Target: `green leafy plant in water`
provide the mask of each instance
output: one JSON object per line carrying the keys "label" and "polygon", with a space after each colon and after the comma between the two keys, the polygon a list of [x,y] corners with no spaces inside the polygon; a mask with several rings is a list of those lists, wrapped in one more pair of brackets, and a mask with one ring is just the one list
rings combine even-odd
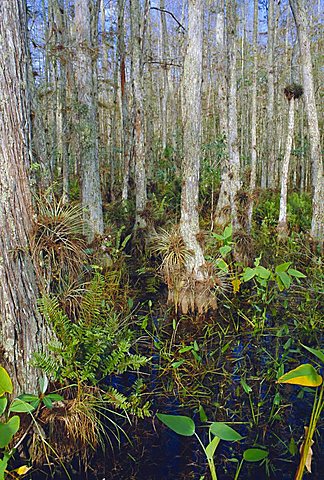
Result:
{"label": "green leafy plant in water", "polygon": [[[190,417],[164,414],[158,412],[157,416],[160,421],[177,434],[184,436],[195,436],[197,439],[206,457],[208,464],[212,480],[217,480],[216,466],[215,465],[214,458],[215,452],[221,440],[233,442],[242,440],[242,436],[224,422],[214,422],[210,424],[208,434],[209,432],[209,442],[207,446],[205,446],[196,431],[196,427],[194,422]],[[252,448],[245,451],[241,462],[236,472],[235,480],[237,480],[244,460],[251,462],[256,462],[264,459],[268,456],[268,452],[266,450],[256,449]],[[206,416],[200,409],[200,415],[204,420],[208,420]]]}
{"label": "green leafy plant in water", "polygon": [[[295,476],[295,480],[302,480],[306,468],[308,472],[311,472],[312,450],[313,439],[319,419],[324,408],[324,385],[323,378],[316,370],[312,364],[303,364],[281,376],[277,381],[277,383],[283,383],[316,388],[312,411],[308,427],[305,427],[305,437],[301,449],[301,456],[299,465]],[[302,345],[306,349],[320,360],[321,364],[324,364],[324,351],[315,349]]]}
{"label": "green leafy plant in water", "polygon": [[64,399],[61,396],[54,393],[45,395],[48,386],[48,382],[46,377],[40,380],[40,392],[38,396],[34,395],[22,395],[15,399],[10,403],[7,396],[13,393],[13,386],[10,376],[4,368],[0,365],[0,418],[4,417],[4,420],[0,420],[0,455],[2,452],[2,458],[0,458],[0,480],[4,480],[6,473],[9,473],[11,478],[16,478],[16,475],[25,475],[31,468],[24,465],[12,471],[8,472],[7,468],[8,464],[16,449],[28,432],[31,425],[27,427],[16,445],[10,447],[12,440],[20,428],[20,417],[11,413],[31,413],[39,409],[41,402],[45,407],[52,408],[52,401],[59,401]]}
{"label": "green leafy plant in water", "polygon": [[244,268],[241,277],[242,282],[245,283],[253,280],[256,287],[258,297],[263,304],[262,314],[261,316],[262,320],[261,327],[263,329],[265,324],[267,311],[269,306],[276,296],[276,292],[277,288],[281,292],[288,290],[295,280],[299,281],[307,276],[298,270],[291,268],[291,262],[285,262],[275,267],[274,271],[268,269],[260,265],[261,256],[255,259],[254,266],[253,268],[249,267]]}

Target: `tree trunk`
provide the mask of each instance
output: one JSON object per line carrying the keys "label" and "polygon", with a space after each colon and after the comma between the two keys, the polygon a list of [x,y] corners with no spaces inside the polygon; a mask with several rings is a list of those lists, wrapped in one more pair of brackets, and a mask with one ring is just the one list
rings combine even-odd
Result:
{"label": "tree trunk", "polygon": [[198,211],[200,158],[201,154],[201,109],[202,65],[203,27],[203,0],[189,0],[188,7],[188,44],[184,62],[182,119],[183,123],[183,157],[182,172],[183,178],[181,200],[180,232],[186,248],[190,255],[186,262],[186,272],[179,298],[179,302],[183,312],[198,309],[199,314],[210,307],[215,307],[214,300],[209,293],[208,282],[204,268],[205,261],[202,249],[197,238],[199,231],[199,215]]}
{"label": "tree trunk", "polygon": [[146,183],[145,141],[144,122],[144,103],[143,80],[143,48],[145,29],[145,15],[143,20],[142,11],[139,0],[130,0],[131,29],[132,47],[132,83],[133,97],[134,119],[134,146],[135,168],[135,184],[136,206],[136,216],[134,228],[146,228],[146,220],[142,215],[145,209],[147,200]]}
{"label": "tree trunk", "polygon": [[248,231],[251,232],[252,225],[253,205],[254,203],[253,196],[256,185],[257,150],[257,80],[258,58],[258,0],[254,0],[254,9],[253,32],[253,62],[252,85],[252,95],[251,128],[251,162],[250,185],[249,192],[250,196],[248,210]]}
{"label": "tree trunk", "polygon": [[78,93],[79,109],[79,119],[81,132],[80,137],[80,146],[82,154],[81,163],[82,187],[82,204],[84,208],[84,218],[89,226],[88,240],[91,241],[95,234],[103,234],[103,218],[99,168],[98,145],[97,92],[97,53],[96,53],[97,41],[98,5],[95,1],[87,0],[76,0],[75,5],[75,33],[77,52],[75,73]]}
{"label": "tree trunk", "polygon": [[238,213],[237,195],[241,187],[240,174],[240,161],[238,141],[237,114],[237,89],[236,66],[236,23],[235,19],[236,15],[236,1],[234,1],[229,5],[228,12],[228,67],[229,71],[228,106],[228,138],[229,160],[230,195],[231,215],[233,231],[237,231],[241,228],[241,224]]}
{"label": "tree trunk", "polygon": [[0,119],[0,280],[0,336],[1,360],[8,369],[13,381],[16,395],[25,391],[36,391],[37,385],[36,371],[30,366],[31,355],[45,344],[46,330],[36,308],[37,290],[35,272],[29,249],[29,241],[33,225],[33,216],[30,187],[27,174],[30,164],[29,129],[30,125],[27,72],[27,41],[26,10],[23,0],[1,0],[0,5],[0,95],[1,112]]}
{"label": "tree trunk", "polygon": [[308,125],[309,138],[312,169],[313,197],[313,209],[312,222],[310,234],[314,241],[321,244],[323,243],[324,226],[323,217],[324,219],[323,184],[323,166],[321,156],[320,136],[315,96],[309,35],[308,28],[307,16],[303,0],[289,0],[291,9],[293,14],[297,30],[300,52],[303,77],[303,82],[305,103]]}
{"label": "tree trunk", "polygon": [[275,27],[274,16],[274,0],[269,0],[268,5],[268,31],[267,54],[267,74],[268,86],[267,109],[267,120],[269,128],[268,128],[266,133],[267,137],[267,145],[266,158],[263,158],[261,188],[265,188],[268,186],[273,186],[274,174],[275,153],[274,144],[274,138],[273,134],[274,128],[274,31]]}
{"label": "tree trunk", "polygon": [[[224,0],[222,0],[219,6],[219,10],[217,14],[216,27],[217,71],[217,95],[219,118],[219,131],[222,138],[227,142],[228,136],[228,117],[226,71],[226,56],[225,33],[225,9]],[[229,221],[229,212],[226,213],[226,207],[230,207],[230,191],[229,168],[227,155],[223,157],[221,165],[221,186],[216,209],[216,224],[223,226]]]}
{"label": "tree trunk", "polygon": [[121,109],[122,137],[123,168],[122,200],[125,201],[128,199],[129,182],[130,172],[130,125],[128,101],[128,96],[126,80],[125,36],[124,25],[124,7],[125,0],[118,0],[118,41],[119,61],[120,87]]}
{"label": "tree trunk", "polygon": [[289,101],[289,105],[288,124],[286,145],[285,154],[282,164],[281,179],[280,209],[279,213],[278,228],[279,235],[282,237],[288,236],[287,215],[287,197],[288,181],[289,165],[292,146],[294,129],[294,105],[295,101],[293,97]]}

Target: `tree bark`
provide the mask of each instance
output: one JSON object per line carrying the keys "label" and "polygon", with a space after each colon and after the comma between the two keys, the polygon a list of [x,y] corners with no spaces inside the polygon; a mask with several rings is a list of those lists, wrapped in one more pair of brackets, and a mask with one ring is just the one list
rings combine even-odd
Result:
{"label": "tree bark", "polygon": [[253,196],[256,185],[257,152],[257,80],[258,58],[258,0],[254,0],[254,8],[253,31],[253,62],[252,85],[251,130],[251,164],[250,183],[249,192],[250,196],[248,210],[248,231],[251,232],[252,225],[253,205],[254,203]]}
{"label": "tree bark", "polygon": [[[225,32],[225,4],[224,0],[221,0],[217,14],[216,27],[216,41],[217,63],[217,94],[219,118],[219,131],[222,138],[226,141],[228,140],[228,116],[227,93],[226,57]],[[221,169],[221,186],[216,209],[216,224],[223,226],[229,221],[229,214],[226,214],[226,207],[230,207],[230,188],[229,169],[228,158],[226,154],[222,160]]]}
{"label": "tree bark", "polygon": [[228,63],[229,61],[228,70],[229,79],[228,98],[228,140],[229,162],[230,194],[231,216],[233,231],[239,230],[241,226],[240,220],[238,215],[237,200],[237,194],[241,187],[240,174],[240,160],[238,140],[237,115],[237,89],[236,66],[236,1],[234,1],[229,5],[228,12]]}
{"label": "tree bark", "polygon": [[312,170],[313,196],[313,208],[312,221],[310,235],[314,241],[323,244],[324,224],[323,220],[324,216],[323,187],[323,165],[321,155],[320,135],[315,96],[309,35],[306,9],[303,0],[289,0],[291,9],[293,14],[297,30],[300,51],[303,79],[305,106],[307,116]]}
{"label": "tree bark", "polygon": [[288,124],[286,145],[285,154],[282,164],[281,179],[280,207],[279,213],[278,228],[279,235],[282,237],[287,236],[288,232],[287,219],[287,200],[288,178],[290,158],[292,146],[294,129],[294,114],[295,106],[294,108],[295,101],[293,97],[289,101],[289,105]]}
{"label": "tree bark", "polygon": [[186,247],[192,251],[193,255],[187,266],[188,272],[194,272],[197,278],[202,278],[200,268],[205,262],[202,250],[197,240],[196,236],[199,231],[198,196],[199,196],[199,178],[201,147],[201,98],[202,76],[202,51],[203,29],[203,13],[202,0],[189,0],[189,17],[188,36],[189,40],[184,62],[183,91],[182,120],[183,118],[183,166],[182,164],[183,178],[181,200],[181,210],[180,231],[185,243]]}
{"label": "tree bark", "polygon": [[139,0],[130,0],[131,29],[132,47],[132,85],[133,97],[134,119],[133,129],[134,135],[135,178],[136,214],[134,229],[145,228],[147,223],[143,215],[147,200],[146,183],[146,168],[145,155],[146,151],[145,144],[144,119],[144,103],[143,80],[143,45],[145,37],[145,14],[143,19],[142,11]]}
{"label": "tree bark", "polygon": [[30,120],[27,73],[27,30],[26,9],[23,0],[1,0],[0,5],[0,101],[1,108],[0,123],[0,292],[0,346],[2,350],[0,363],[4,362],[13,380],[16,395],[26,391],[37,391],[37,373],[30,365],[31,356],[45,344],[46,330],[36,307],[37,291],[35,272],[29,248],[29,242],[33,224],[33,214],[28,175],[30,164],[30,149],[29,136]]}
{"label": "tree bark", "polygon": [[80,138],[80,146],[82,154],[81,163],[82,187],[82,204],[84,208],[84,219],[89,226],[88,240],[91,241],[96,234],[103,234],[103,218],[99,168],[98,145],[97,91],[97,51],[96,53],[97,41],[98,5],[96,1],[88,0],[76,0],[75,5],[75,35],[77,51],[75,74],[78,93],[79,109],[79,118],[81,131]]}

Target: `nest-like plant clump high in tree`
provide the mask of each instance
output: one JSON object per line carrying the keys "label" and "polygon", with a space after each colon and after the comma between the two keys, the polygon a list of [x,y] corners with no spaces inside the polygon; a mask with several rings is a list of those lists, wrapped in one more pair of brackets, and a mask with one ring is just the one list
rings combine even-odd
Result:
{"label": "nest-like plant clump high in tree", "polygon": [[292,99],[296,99],[300,98],[303,94],[304,90],[301,84],[293,83],[292,84],[288,84],[284,89],[284,93],[286,97],[289,101]]}

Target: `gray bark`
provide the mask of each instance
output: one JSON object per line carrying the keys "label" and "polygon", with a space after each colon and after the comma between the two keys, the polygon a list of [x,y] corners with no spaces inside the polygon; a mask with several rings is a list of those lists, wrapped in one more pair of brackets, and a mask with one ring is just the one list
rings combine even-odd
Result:
{"label": "gray bark", "polygon": [[146,148],[145,143],[144,120],[144,103],[143,80],[143,47],[145,36],[145,17],[141,9],[139,0],[130,0],[131,29],[132,47],[131,53],[132,67],[132,84],[133,98],[134,120],[133,128],[134,136],[135,177],[136,213],[135,228],[146,228],[146,221],[142,214],[145,208],[147,200],[146,183],[146,171],[145,156]]}
{"label": "gray bark", "polygon": [[253,204],[253,196],[256,185],[257,152],[257,80],[258,58],[258,0],[254,0],[254,9],[253,32],[253,62],[252,85],[251,129],[251,162],[250,185],[249,189],[250,193],[250,198],[248,210],[248,230],[251,231],[252,226]]}
{"label": "gray bark", "polygon": [[187,266],[188,272],[193,272],[198,280],[203,278],[200,268],[205,262],[202,250],[197,240],[196,236],[199,231],[198,196],[199,196],[199,173],[201,150],[201,99],[202,77],[202,52],[203,30],[203,8],[202,0],[189,0],[188,44],[184,62],[182,108],[183,130],[183,179],[181,199],[181,210],[180,231],[186,247],[192,251],[193,255]]}
{"label": "gray bark", "polygon": [[294,108],[295,101],[293,97],[289,102],[288,124],[286,145],[285,154],[282,164],[281,177],[280,209],[279,212],[278,231],[281,236],[285,236],[288,232],[287,219],[287,199],[288,181],[289,165],[293,139],[294,127]]}
{"label": "gray bark", "polygon": [[234,1],[229,5],[228,12],[228,60],[229,64],[228,69],[229,80],[228,95],[228,140],[229,162],[230,193],[231,215],[233,231],[240,229],[241,227],[238,215],[237,202],[237,194],[241,187],[240,174],[240,161],[238,139],[237,116],[237,89],[236,66],[236,23],[235,19],[236,15],[236,1]]}
{"label": "gray bark", "polygon": [[82,185],[82,204],[84,208],[84,219],[88,223],[90,230],[88,240],[92,240],[95,234],[103,234],[103,221],[102,204],[99,169],[98,144],[97,94],[97,55],[96,51],[97,43],[97,36],[98,8],[97,3],[91,0],[76,0],[75,5],[75,36],[77,52],[75,69],[79,106],[79,118],[81,131],[80,140],[80,146],[82,154],[81,163]]}
{"label": "gray bark", "polygon": [[324,226],[323,177],[323,165],[321,155],[320,135],[315,96],[310,45],[307,16],[305,5],[303,0],[289,0],[291,9],[293,14],[297,30],[300,51],[303,79],[305,106],[308,124],[308,128],[312,169],[313,197],[313,210],[311,230],[311,236],[316,242],[323,243]]}
{"label": "gray bark", "polygon": [[32,354],[40,349],[45,342],[46,330],[36,308],[37,290],[35,272],[29,249],[29,242],[33,224],[33,214],[30,189],[28,179],[28,169],[30,165],[30,157],[29,128],[30,124],[27,74],[26,10],[23,0],[1,0],[0,5],[0,102],[1,110],[0,125],[0,295],[0,363],[4,363],[12,378],[15,389],[15,395],[27,390],[36,392],[37,384],[37,374],[30,364]]}

